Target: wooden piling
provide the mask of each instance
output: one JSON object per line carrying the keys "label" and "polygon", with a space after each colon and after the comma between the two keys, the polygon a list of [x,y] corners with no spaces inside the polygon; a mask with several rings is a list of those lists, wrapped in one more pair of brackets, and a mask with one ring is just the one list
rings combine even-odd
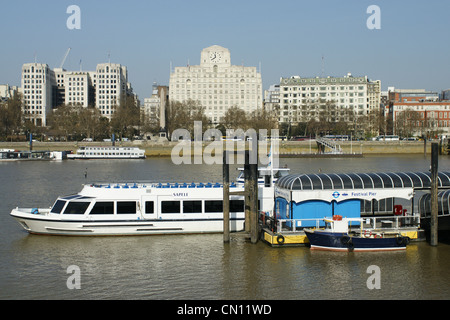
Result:
{"label": "wooden piling", "polygon": [[258,169],[257,156],[256,159],[256,163],[250,164],[250,155],[248,150],[246,150],[245,154],[244,177],[245,175],[244,191],[230,192],[229,189],[229,175],[228,154],[225,150],[223,157],[223,227],[223,239],[225,243],[230,241],[229,213],[230,209],[229,204],[229,199],[230,195],[237,195],[244,196],[245,200],[245,231],[250,237],[252,243],[258,243],[258,233],[259,235],[258,224]]}
{"label": "wooden piling", "polygon": [[424,146],[423,144],[424,148],[423,149],[424,155],[426,158],[427,149],[427,145],[426,147],[427,143],[427,138],[424,134],[423,138],[424,142]]}
{"label": "wooden piling", "polygon": [[430,229],[430,246],[438,246],[438,149],[439,147],[437,143],[432,143],[431,160],[431,206]]}
{"label": "wooden piling", "polygon": [[230,242],[230,211],[229,190],[229,171],[228,154],[226,150],[223,153],[223,239],[224,243]]}
{"label": "wooden piling", "polygon": [[249,192],[250,196],[249,195],[250,207],[250,232],[251,242],[254,243],[258,242],[258,164],[250,164],[249,188]]}
{"label": "wooden piling", "polygon": [[253,244],[258,242],[258,179],[258,147],[256,137],[254,137],[249,145],[249,153],[252,152],[249,156],[249,177],[248,181],[249,185],[249,190],[250,222],[250,237]]}

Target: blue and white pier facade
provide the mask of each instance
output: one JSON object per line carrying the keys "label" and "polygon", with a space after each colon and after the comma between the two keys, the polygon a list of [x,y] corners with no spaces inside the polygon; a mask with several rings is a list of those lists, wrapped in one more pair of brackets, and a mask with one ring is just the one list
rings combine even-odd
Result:
{"label": "blue and white pier facade", "polygon": [[[431,172],[402,172],[398,173],[347,173],[293,174],[280,178],[277,182],[275,189],[275,214],[278,224],[278,232],[287,228],[293,231],[308,227],[324,227],[323,218],[338,215],[349,218],[362,218],[363,223],[372,224],[372,227],[400,228],[408,226],[418,228],[420,224],[420,213],[414,210],[414,196],[419,192],[423,194],[429,193],[431,188]],[[450,172],[438,172],[438,189],[450,189]],[[410,203],[409,211],[397,203]],[[360,221],[354,221],[353,225],[359,225]]]}

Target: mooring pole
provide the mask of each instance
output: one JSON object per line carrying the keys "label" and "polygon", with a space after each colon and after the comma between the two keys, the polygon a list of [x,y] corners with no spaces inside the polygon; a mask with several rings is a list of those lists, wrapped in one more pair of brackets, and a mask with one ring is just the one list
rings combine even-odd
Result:
{"label": "mooring pole", "polygon": [[431,206],[430,229],[430,246],[438,246],[438,147],[439,147],[437,143],[432,143],[431,162]]}
{"label": "mooring pole", "polygon": [[244,175],[244,187],[245,195],[244,199],[245,207],[245,231],[250,233],[251,229],[251,217],[250,212],[251,214],[250,201],[250,193],[251,193],[249,180],[250,174],[249,154],[249,150],[244,150],[245,154]]}
{"label": "mooring pole", "polygon": [[250,220],[251,228],[250,226],[251,241],[254,245],[258,240],[258,164],[250,164],[249,190],[250,194],[249,201],[250,199]]}
{"label": "mooring pole", "polygon": [[252,153],[250,156],[250,170],[249,182],[250,186],[249,190],[250,194],[249,198],[250,202],[250,219],[251,227],[250,231],[251,235],[251,241],[253,244],[258,242],[258,146],[257,141],[255,136],[251,143],[252,146],[250,150]]}
{"label": "mooring pole", "polygon": [[223,239],[224,243],[230,242],[230,214],[229,209],[230,211],[229,190],[229,174],[228,153],[224,149],[223,156]]}
{"label": "mooring pole", "polygon": [[426,158],[427,149],[427,145],[426,147],[427,143],[427,139],[426,135],[423,136],[424,142],[424,155]]}

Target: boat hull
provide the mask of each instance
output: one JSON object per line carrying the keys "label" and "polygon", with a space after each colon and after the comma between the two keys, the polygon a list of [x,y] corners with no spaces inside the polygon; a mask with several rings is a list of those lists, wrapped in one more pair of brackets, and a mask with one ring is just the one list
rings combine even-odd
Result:
{"label": "boat hull", "polygon": [[117,147],[113,146],[109,147],[82,146],[81,146],[75,154],[68,154],[67,157],[69,159],[123,159],[146,159],[144,150],[134,147]]}
{"label": "boat hull", "polygon": [[89,156],[71,155],[67,155],[67,159],[80,160],[87,160],[104,159],[108,159],[112,160],[117,159],[146,159],[145,155],[143,156]]}
{"label": "boat hull", "polygon": [[[144,219],[136,220],[117,220],[101,221],[79,220],[62,220],[56,215],[48,214],[45,210],[39,209],[40,214],[35,214],[24,212],[25,210],[13,209],[11,214],[25,230],[32,234],[83,236],[102,236],[135,235],[152,235],[175,234],[214,233],[219,233],[223,232],[223,219],[198,219],[148,220]],[[244,229],[244,219],[230,219],[230,232],[241,231]]]}
{"label": "boat hull", "polygon": [[405,237],[377,238],[351,237],[346,233],[327,232],[325,231],[304,229],[310,243],[312,250],[339,251],[347,252],[351,251],[356,252],[385,251],[392,251],[405,250],[409,240]]}

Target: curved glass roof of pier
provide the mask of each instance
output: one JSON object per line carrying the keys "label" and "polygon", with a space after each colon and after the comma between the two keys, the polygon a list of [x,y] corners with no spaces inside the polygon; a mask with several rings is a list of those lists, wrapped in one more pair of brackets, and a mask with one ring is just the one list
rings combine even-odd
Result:
{"label": "curved glass roof of pier", "polygon": [[[322,190],[357,189],[372,189],[413,188],[417,190],[431,188],[431,172],[401,172],[399,173],[347,173],[293,174],[280,178],[277,183],[278,187],[291,190]],[[450,172],[438,172],[438,188],[450,188]]]}
{"label": "curved glass roof of pier", "polygon": [[[437,200],[438,208],[438,215],[450,215],[450,189],[448,190],[442,191],[438,193],[438,202]],[[427,215],[431,215],[431,194],[427,193],[420,198],[419,203],[420,212],[424,215],[427,216]]]}

